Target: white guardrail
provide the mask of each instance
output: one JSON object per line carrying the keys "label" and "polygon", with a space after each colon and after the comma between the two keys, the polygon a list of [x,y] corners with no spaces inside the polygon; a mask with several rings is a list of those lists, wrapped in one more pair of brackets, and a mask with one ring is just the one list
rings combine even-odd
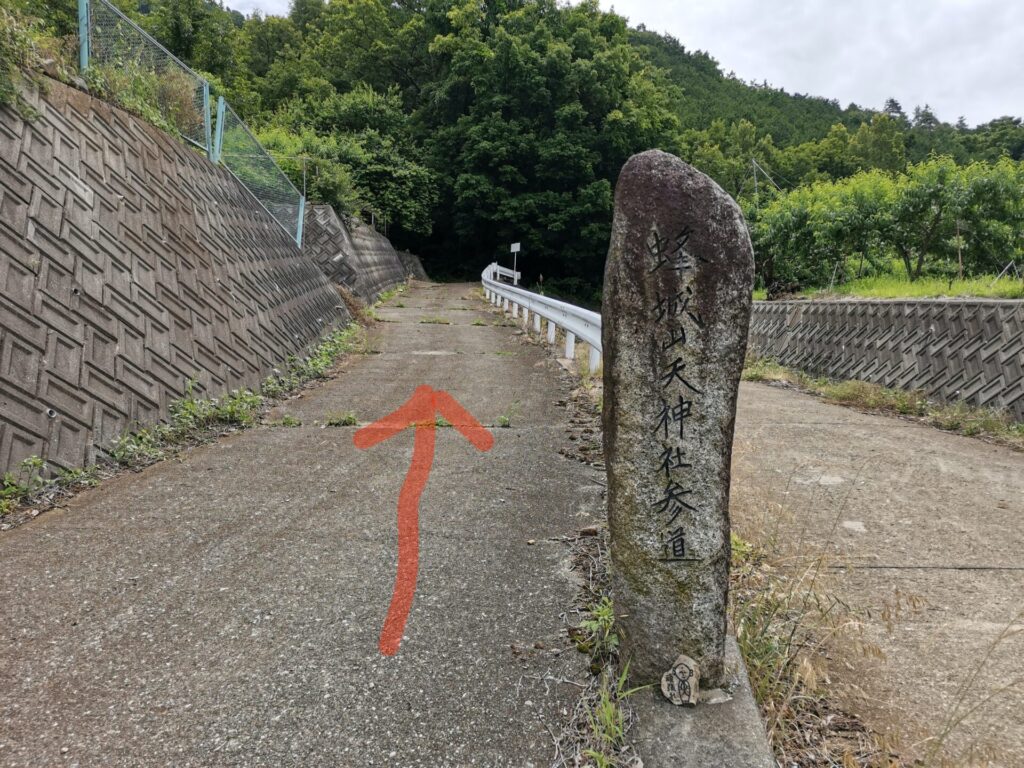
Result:
{"label": "white guardrail", "polygon": [[510,283],[518,282],[519,274],[493,263],[484,270],[481,278],[486,298],[494,305],[510,312],[514,319],[522,318],[524,327],[528,326],[530,315],[533,319],[533,330],[540,335],[542,319],[547,322],[547,340],[550,345],[555,343],[557,329],[562,329],[565,335],[565,358],[575,359],[575,345],[577,338],[589,346],[589,367],[591,374],[597,370],[601,361],[601,314],[562,301],[524,290]]}

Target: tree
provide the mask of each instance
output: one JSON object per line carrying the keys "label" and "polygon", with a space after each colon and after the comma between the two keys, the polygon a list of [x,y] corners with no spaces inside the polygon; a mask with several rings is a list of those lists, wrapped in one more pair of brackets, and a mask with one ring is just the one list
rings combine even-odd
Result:
{"label": "tree", "polygon": [[288,17],[299,32],[304,34],[309,30],[319,28],[325,7],[325,0],[291,0],[290,8]]}
{"label": "tree", "polygon": [[186,60],[191,60],[202,30],[210,16],[210,5],[204,0],[153,0],[148,26],[153,35],[177,57]]}
{"label": "tree", "polygon": [[883,113],[896,123],[900,129],[905,130],[910,127],[910,122],[900,103],[894,98],[888,98],[885,103],[883,109]]}
{"label": "tree", "polygon": [[880,169],[890,171],[900,171],[906,166],[906,159],[903,134],[896,120],[886,114],[880,114],[873,117],[870,124],[863,122],[850,141],[849,150],[861,169]]}

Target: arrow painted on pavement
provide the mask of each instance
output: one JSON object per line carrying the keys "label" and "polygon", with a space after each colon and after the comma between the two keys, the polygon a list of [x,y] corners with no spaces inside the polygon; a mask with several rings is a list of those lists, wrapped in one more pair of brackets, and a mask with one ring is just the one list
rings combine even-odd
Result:
{"label": "arrow painted on pavement", "polygon": [[397,523],[398,529],[398,559],[397,574],[390,606],[380,636],[379,647],[382,654],[389,656],[397,653],[414,596],[418,570],[419,530],[419,501],[429,476],[434,459],[436,418],[440,415],[480,451],[489,451],[494,443],[493,435],[448,393],[424,385],[418,387],[406,403],[389,415],[355,432],[353,442],[358,449],[365,450],[411,427],[415,428],[413,457],[399,495]]}

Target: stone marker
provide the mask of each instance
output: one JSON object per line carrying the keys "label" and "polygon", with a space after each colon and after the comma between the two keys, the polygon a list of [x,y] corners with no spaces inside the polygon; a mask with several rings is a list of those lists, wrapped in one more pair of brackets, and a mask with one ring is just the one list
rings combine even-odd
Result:
{"label": "stone marker", "polygon": [[684,653],[699,665],[702,685],[711,689],[722,684],[730,545],[728,507],[731,453],[737,392],[745,354],[753,275],[752,247],[740,208],[715,182],[675,157],[656,150],[631,157],[617,182],[612,237],[605,271],[603,305],[604,399],[604,449],[607,467],[612,585],[631,674],[637,683],[656,683]]}

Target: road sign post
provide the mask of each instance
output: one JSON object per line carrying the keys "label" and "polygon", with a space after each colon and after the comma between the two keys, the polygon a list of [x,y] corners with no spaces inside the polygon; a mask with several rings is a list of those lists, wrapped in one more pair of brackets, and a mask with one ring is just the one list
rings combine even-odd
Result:
{"label": "road sign post", "polygon": [[517,256],[521,249],[521,243],[517,242],[511,244],[511,252],[513,255],[514,260],[513,267],[513,284],[518,285]]}

